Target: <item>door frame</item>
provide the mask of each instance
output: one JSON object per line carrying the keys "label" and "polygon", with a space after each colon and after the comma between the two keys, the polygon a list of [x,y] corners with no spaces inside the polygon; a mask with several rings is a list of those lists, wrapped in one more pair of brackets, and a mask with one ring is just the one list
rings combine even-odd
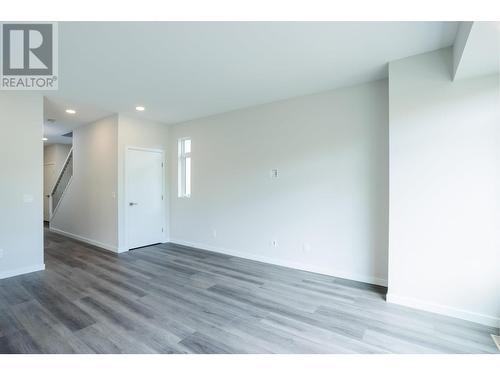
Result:
{"label": "door frame", "polygon": [[43,206],[43,221],[46,222],[50,222],[51,217],[50,200],[50,194],[52,191],[54,187],[54,183],[51,184],[49,195],[48,200],[49,198],[48,207],[48,220],[45,220],[45,197],[46,199],[45,192],[45,167],[51,165],[55,166],[54,167],[54,174],[57,173],[56,170],[56,163],[54,162],[46,162],[48,163],[43,163],[43,185],[42,194],[43,200],[42,198]]}
{"label": "door frame", "polygon": [[123,176],[124,192],[123,208],[125,212],[123,217],[124,221],[123,227],[125,232],[123,238],[125,246],[124,251],[130,251],[129,242],[129,232],[128,232],[130,220],[129,219],[129,212],[128,205],[129,199],[128,184],[129,152],[131,150],[147,152],[159,153],[163,164],[162,173],[162,189],[163,201],[162,210],[163,234],[161,239],[164,243],[168,241],[167,236],[167,212],[166,207],[167,203],[166,188],[166,157],[165,159],[166,152],[162,149],[140,147],[138,146],[126,146],[125,148]]}

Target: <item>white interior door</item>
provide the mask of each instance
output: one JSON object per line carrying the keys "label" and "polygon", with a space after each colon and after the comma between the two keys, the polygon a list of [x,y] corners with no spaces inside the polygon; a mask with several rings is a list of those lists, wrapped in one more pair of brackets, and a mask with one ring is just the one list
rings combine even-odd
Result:
{"label": "white interior door", "polygon": [[49,221],[50,217],[49,204],[49,197],[52,189],[54,185],[56,176],[55,165],[53,162],[48,164],[44,164],[44,193],[43,191],[44,197],[44,221]]}
{"label": "white interior door", "polygon": [[165,209],[163,198],[164,177],[163,166],[163,153],[160,151],[154,151],[135,149],[128,149],[126,163],[126,198],[128,245],[129,249],[140,247],[162,242],[163,238],[164,215]]}

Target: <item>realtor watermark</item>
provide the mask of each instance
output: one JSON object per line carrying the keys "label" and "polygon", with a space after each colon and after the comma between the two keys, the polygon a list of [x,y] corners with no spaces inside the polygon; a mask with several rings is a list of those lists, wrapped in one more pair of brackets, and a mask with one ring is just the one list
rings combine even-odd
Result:
{"label": "realtor watermark", "polygon": [[44,22],[30,23],[26,22],[10,23],[0,23],[0,39],[1,43],[0,54],[0,90],[58,90],[58,23]]}

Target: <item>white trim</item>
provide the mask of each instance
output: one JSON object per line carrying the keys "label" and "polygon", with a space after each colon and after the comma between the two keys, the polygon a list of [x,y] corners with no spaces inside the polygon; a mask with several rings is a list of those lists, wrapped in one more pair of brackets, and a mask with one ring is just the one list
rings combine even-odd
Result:
{"label": "white trim", "polygon": [[[189,193],[187,193],[187,189],[186,185],[187,179],[187,172],[186,161],[188,157],[191,163],[190,168],[190,180],[192,177],[192,159],[191,154],[193,145],[191,137],[180,137],[177,142],[178,153],[177,168],[177,197],[182,199],[183,198],[191,198],[192,183],[192,179]],[[185,141],[188,140],[191,142],[191,151],[185,153]]]}
{"label": "white trim", "polygon": [[117,246],[112,245],[103,243],[95,240],[90,239],[86,237],[78,235],[58,229],[52,226],[49,226],[49,230],[52,232],[71,238],[79,241],[87,243],[91,245],[96,246],[103,249],[112,252],[117,253],[124,252],[118,250]]}
{"label": "white trim", "polygon": [[330,268],[314,266],[315,265],[305,265],[300,263],[259,255],[255,255],[240,251],[209,245],[199,243],[195,243],[178,239],[171,239],[170,242],[176,244],[197,248],[224,254],[247,259],[275,265],[326,275],[341,278],[383,286],[387,286],[387,280],[382,278],[366,275],[353,274],[348,272],[337,270],[333,270]]}
{"label": "white trim", "polygon": [[[43,174],[43,202],[44,206],[43,213],[43,217],[44,221],[50,222],[52,215],[52,196],[53,186],[49,191],[48,197],[46,197],[45,190],[45,169],[44,167]],[[48,198],[48,204],[47,202],[48,208],[48,217],[46,221],[45,219],[45,198]],[[56,167],[56,162],[49,162],[43,164],[43,167],[52,165]]]}
{"label": "white trim", "polygon": [[45,269],[45,264],[39,264],[37,265],[29,266],[7,271],[1,271],[0,274],[0,279],[3,279],[12,277],[20,275],[34,272],[41,271]]}
{"label": "white trim", "polygon": [[425,301],[409,297],[400,296],[388,293],[385,300],[390,303],[401,305],[417,309],[439,314],[461,319],[496,328],[500,328],[500,317],[496,317],[456,308],[427,301]]}
{"label": "white trim", "polygon": [[126,252],[130,250],[124,245],[120,245],[122,246],[118,246],[118,248],[117,252],[120,253]]}
{"label": "white trim", "polygon": [[160,242],[166,242],[167,234],[167,214],[166,203],[167,199],[166,186],[166,170],[167,166],[166,157],[166,153],[164,149],[149,148],[126,145],[125,148],[123,175],[123,190],[124,194],[123,207],[124,211],[123,220],[123,227],[124,233],[123,238],[124,244],[118,247],[117,252],[125,252],[130,249],[129,245],[128,228],[129,219],[128,217],[129,213],[128,206],[128,186],[127,181],[128,167],[127,169],[128,161],[128,150],[135,150],[149,152],[160,153],[163,166],[162,169],[162,188],[163,202],[162,206],[163,218],[163,235]]}
{"label": "white trim", "polygon": [[134,150],[150,152],[160,153],[164,154],[165,150],[162,149],[150,148],[135,146],[126,145],[125,148],[127,150]]}

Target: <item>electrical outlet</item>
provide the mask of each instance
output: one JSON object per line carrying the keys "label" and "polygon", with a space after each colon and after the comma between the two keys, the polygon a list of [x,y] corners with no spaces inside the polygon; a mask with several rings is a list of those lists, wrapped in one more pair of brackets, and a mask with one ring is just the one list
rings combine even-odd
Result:
{"label": "electrical outlet", "polygon": [[271,244],[274,248],[277,248],[278,247],[278,243],[277,240],[273,240],[272,239]]}
{"label": "electrical outlet", "polygon": [[215,229],[213,229],[212,233],[214,238],[218,237],[217,236],[217,230]]}

